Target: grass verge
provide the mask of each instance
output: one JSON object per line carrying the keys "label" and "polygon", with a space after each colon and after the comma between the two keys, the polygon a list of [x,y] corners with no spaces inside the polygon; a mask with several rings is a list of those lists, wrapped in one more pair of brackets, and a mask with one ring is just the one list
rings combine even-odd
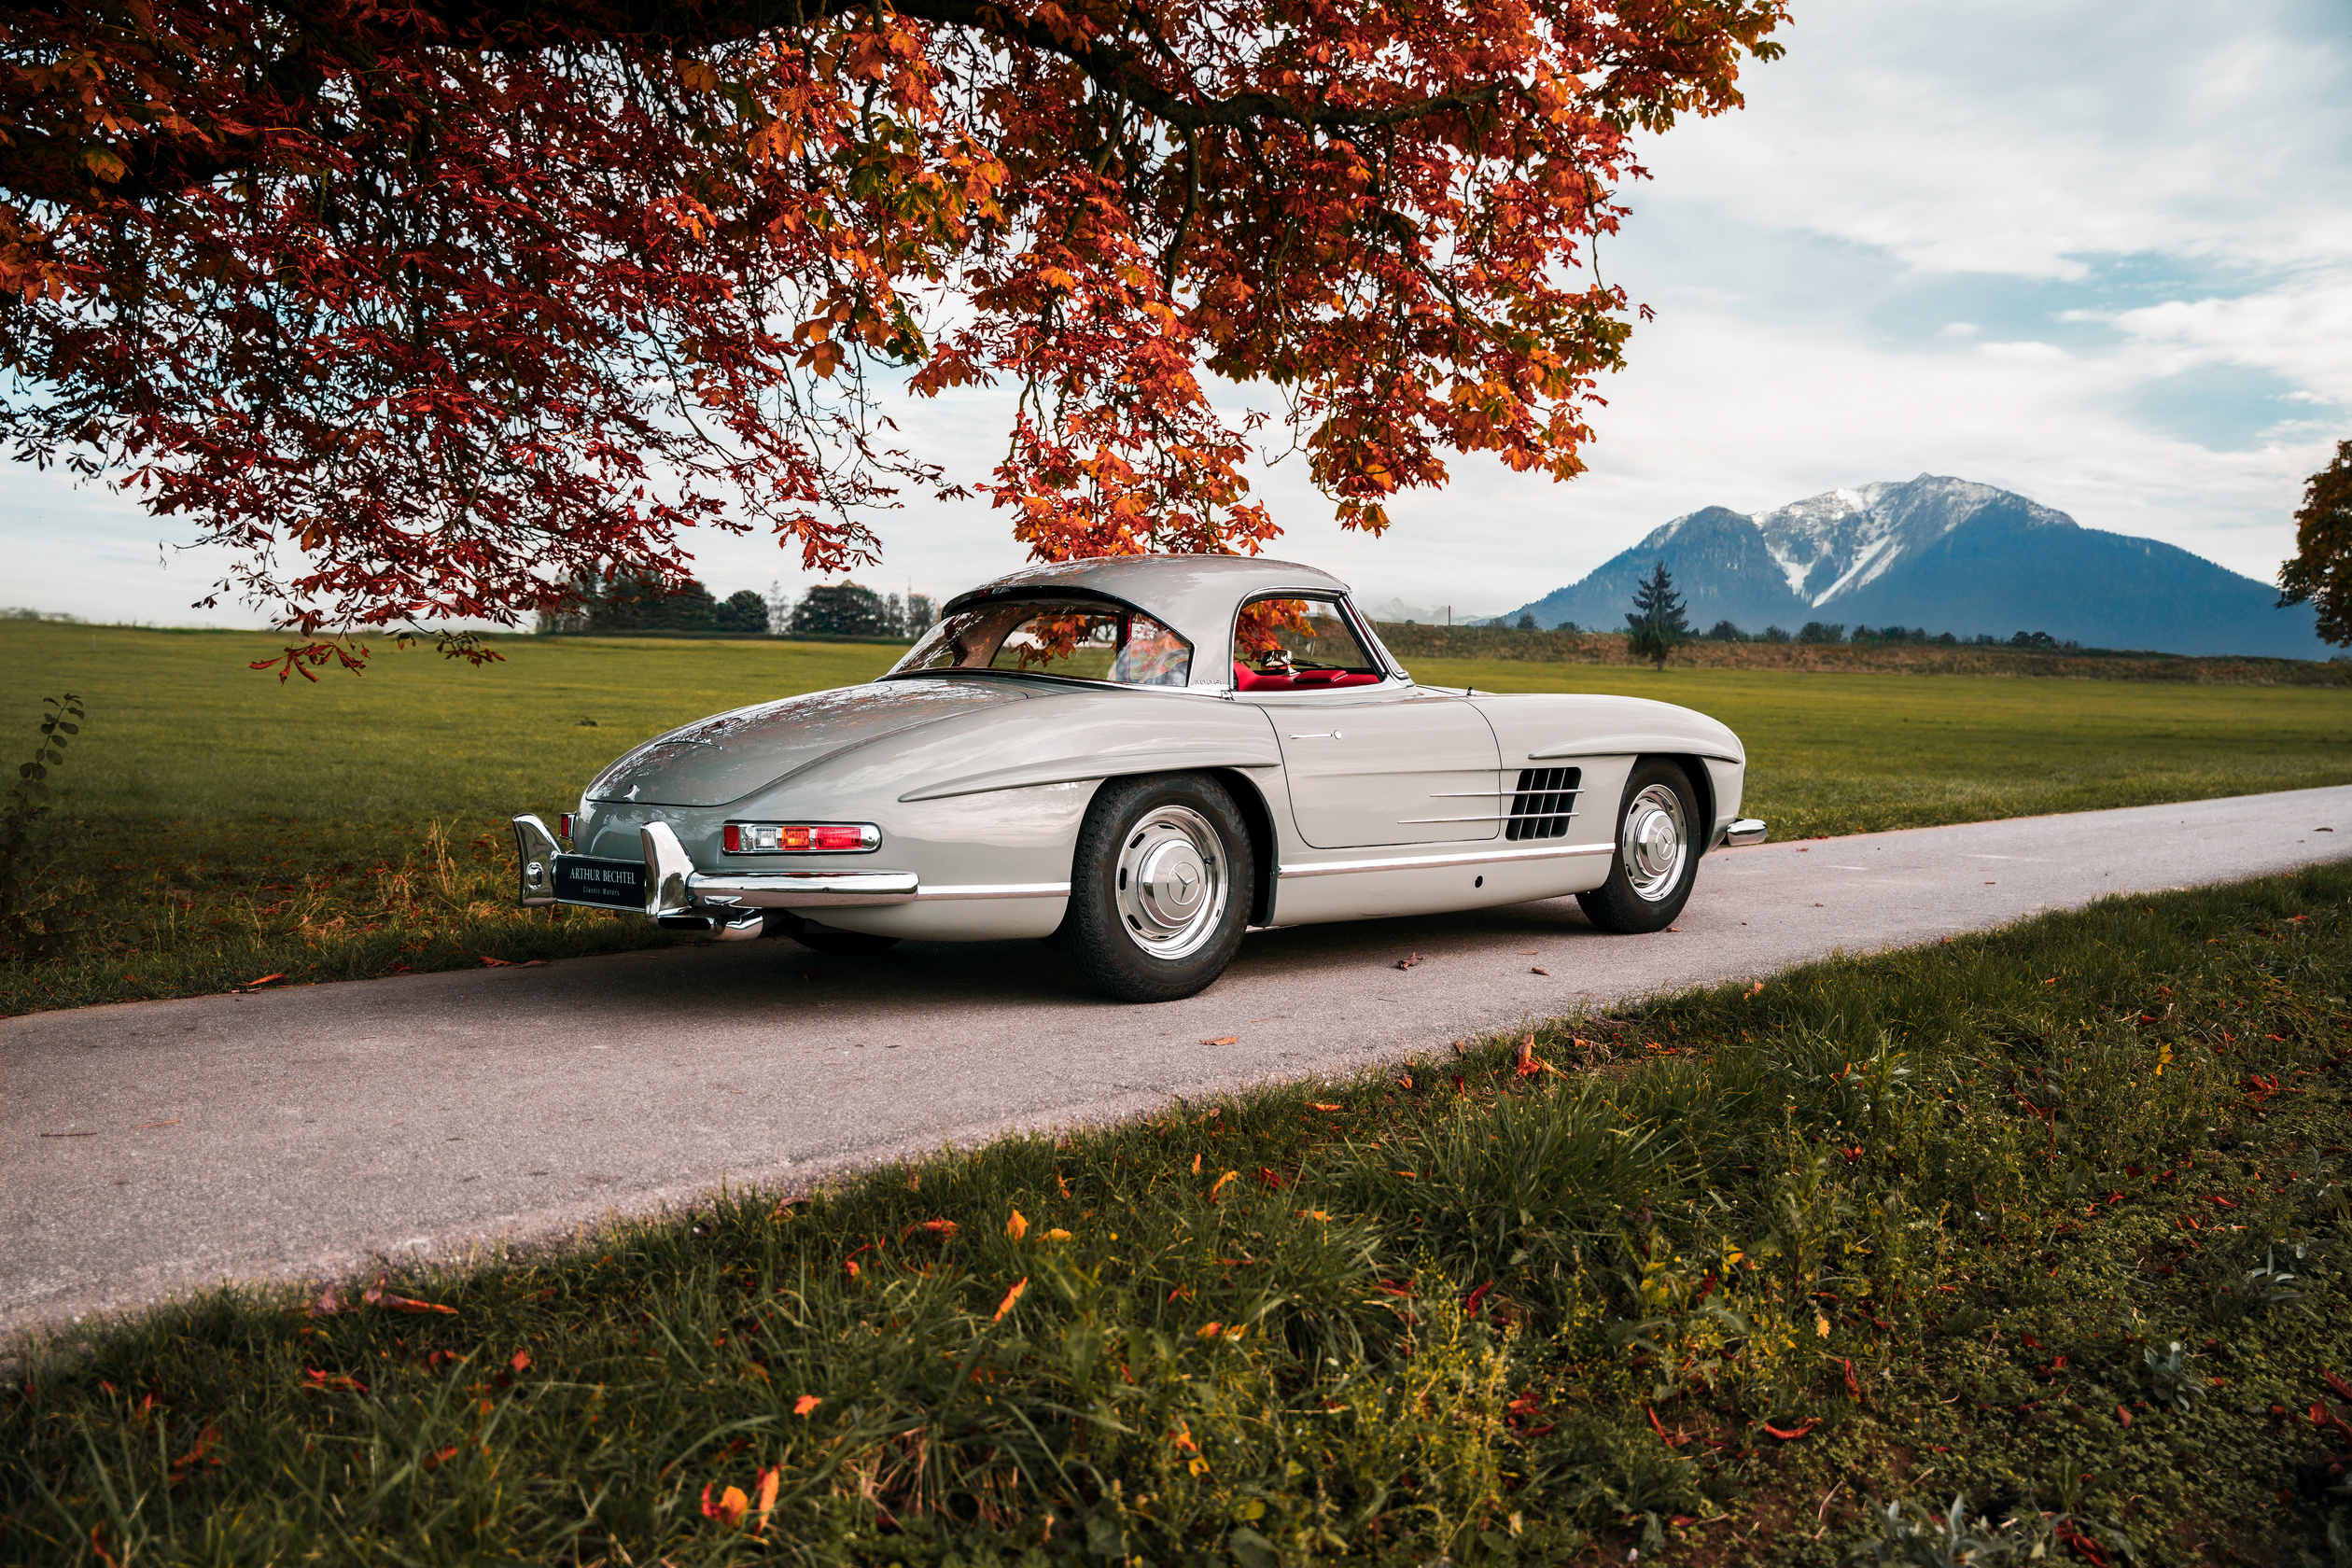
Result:
{"label": "grass verge", "polygon": [[797,1195],[733,1192],[664,1223],[616,1225],[566,1253],[402,1276],[316,1300],[219,1295],[26,1354],[0,1404],[0,1562],[534,1561],[931,1565],[1624,1562],[1992,1561],[2002,1549],[2101,1562],[2341,1564],[2352,1509],[2345,1106],[2352,1071],[2352,866],[2280,878],[2099,905],[1925,948],[1822,963],[1335,1083],[1291,1084],[1064,1138],[1015,1138]]}
{"label": "grass verge", "polygon": [[[261,635],[0,623],[0,766],[29,751],[43,693],[77,690],[89,713],[52,776],[57,807],[36,829],[31,870],[50,917],[40,940],[0,954],[0,1014],[231,989],[258,980],[294,984],[671,944],[683,939],[637,919],[581,910],[528,914],[512,905],[511,815],[567,810],[601,766],[648,736],[724,707],[871,679],[897,656],[893,646],[606,639],[505,640],[509,662],[471,670],[419,651],[381,653],[364,676],[283,685],[245,666],[274,645]],[[1422,680],[1497,691],[1593,691],[1659,697],[1716,715],[1741,734],[1752,759],[1745,808],[1785,839],[2352,782],[2352,696],[2340,690],[1944,677],[1904,681],[1870,675],[1443,660],[1412,658]]]}

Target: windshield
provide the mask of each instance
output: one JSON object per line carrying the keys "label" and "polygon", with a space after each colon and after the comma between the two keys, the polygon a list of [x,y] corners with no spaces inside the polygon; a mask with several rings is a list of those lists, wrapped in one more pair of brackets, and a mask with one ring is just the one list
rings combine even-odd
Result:
{"label": "windshield", "polygon": [[1189,679],[1192,649],[1188,643],[1146,615],[1095,601],[1041,598],[983,603],[945,614],[889,673],[892,676],[947,670],[999,670],[1131,685],[1183,687]]}

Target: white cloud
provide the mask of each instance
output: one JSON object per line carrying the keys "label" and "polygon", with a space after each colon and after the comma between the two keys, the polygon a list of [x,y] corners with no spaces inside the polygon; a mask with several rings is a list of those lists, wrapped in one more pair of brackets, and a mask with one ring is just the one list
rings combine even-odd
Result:
{"label": "white cloud", "polygon": [[1747,222],[1810,231],[1881,249],[1913,268],[2062,279],[2085,277],[2088,257],[2153,252],[2272,267],[2333,259],[2352,248],[2352,189],[2341,176],[2352,133],[2333,108],[2352,84],[2334,4],[2210,6],[2195,0],[2159,0],[2121,9],[2103,0],[1808,0],[1786,34],[1787,60],[1749,72],[1745,112],[1669,133],[1646,155],[1662,191],[1712,203]]}
{"label": "white cloud", "polygon": [[2320,273],[2244,296],[2175,301],[2119,312],[2067,312],[2070,318],[2103,320],[2126,334],[2153,374],[2210,364],[2227,364],[2265,370],[2300,384],[2298,400],[2352,404],[2352,269]]}

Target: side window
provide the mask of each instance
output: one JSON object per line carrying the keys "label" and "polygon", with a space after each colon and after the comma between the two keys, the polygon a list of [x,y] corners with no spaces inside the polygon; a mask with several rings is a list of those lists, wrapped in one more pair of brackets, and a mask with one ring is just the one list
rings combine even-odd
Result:
{"label": "side window", "polygon": [[1232,658],[1237,691],[1309,691],[1377,683],[1382,677],[1382,670],[1333,599],[1284,595],[1260,598],[1246,603],[1238,614]]}
{"label": "side window", "polygon": [[1129,615],[1125,641],[1112,660],[1109,679],[1125,684],[1182,687],[1188,683],[1191,646],[1167,628],[1143,614]]}

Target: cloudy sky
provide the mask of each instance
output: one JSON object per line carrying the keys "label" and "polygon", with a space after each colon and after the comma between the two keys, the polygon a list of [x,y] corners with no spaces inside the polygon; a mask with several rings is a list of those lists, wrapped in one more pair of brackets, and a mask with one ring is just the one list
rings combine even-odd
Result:
{"label": "cloudy sky", "polygon": [[[1676,129],[1645,150],[1654,180],[1631,189],[1628,232],[1602,247],[1601,272],[1658,313],[1631,341],[1631,369],[1608,381],[1588,475],[1564,487],[1464,460],[1445,495],[1405,501],[1386,539],[1344,537],[1291,461],[1266,470],[1260,487],[1289,531],[1278,553],[1331,567],[1372,599],[1492,613],[1575,580],[1666,519],[1714,503],[1750,512],[1841,485],[1937,472],[2008,486],[2104,529],[2157,537],[2267,581],[2289,549],[2302,483],[2352,430],[2352,10],[2340,0],[1796,0],[1786,59],[1750,70],[1744,111]],[[11,469],[0,515],[10,577],[0,600],[100,619],[254,623],[254,614],[188,609],[208,579],[203,561],[158,546],[186,536],[112,497]],[[921,503],[883,519],[887,562],[861,579],[880,588],[950,593],[1019,563],[1000,520],[982,508]],[[1007,422],[1001,398],[977,395],[901,412],[906,435],[969,477],[985,471]],[[700,575],[716,592],[802,584],[773,545],[713,536],[700,542]]]}

